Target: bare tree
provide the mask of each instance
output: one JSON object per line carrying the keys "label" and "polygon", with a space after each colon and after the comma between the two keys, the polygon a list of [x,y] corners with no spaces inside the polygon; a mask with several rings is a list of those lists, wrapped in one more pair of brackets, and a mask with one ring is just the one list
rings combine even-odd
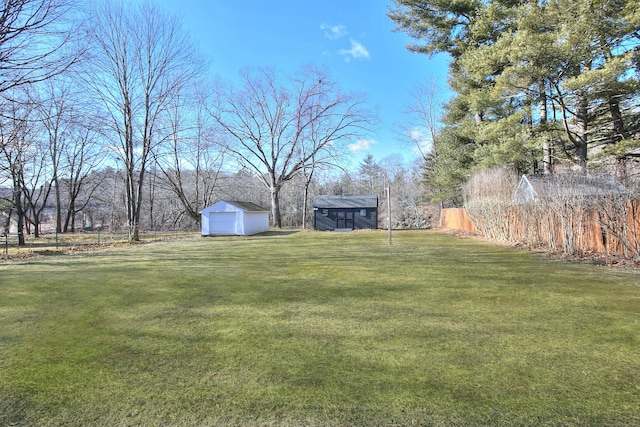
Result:
{"label": "bare tree", "polygon": [[182,203],[186,215],[196,222],[200,221],[200,210],[214,202],[222,167],[224,162],[224,152],[219,145],[214,143],[214,135],[209,116],[205,111],[205,106],[207,101],[206,90],[199,90],[204,86],[200,84],[194,89],[198,93],[191,96],[177,97],[167,111],[165,117],[165,122],[169,131],[167,142],[157,155],[157,163],[164,177],[165,182],[169,189]]}
{"label": "bare tree", "polygon": [[90,179],[92,172],[98,168],[105,160],[104,152],[100,150],[101,145],[98,132],[90,127],[80,125],[72,129],[69,142],[65,147],[63,155],[65,167],[65,173],[59,181],[59,185],[64,185],[66,200],[65,216],[62,231],[67,232],[75,230],[76,215],[84,210],[92,201],[93,196],[101,181]]}
{"label": "bare tree", "polygon": [[[314,121],[309,125],[308,134],[304,144],[302,144],[298,154],[299,159],[309,159],[300,170],[303,184],[302,211],[302,228],[307,229],[307,221],[310,216],[308,210],[310,195],[310,190],[317,172],[341,167],[341,163],[344,163],[344,159],[347,155],[341,146],[332,147],[332,150],[316,150],[324,137],[325,130],[321,121]],[[312,115],[312,111],[307,112]],[[310,152],[310,156],[306,155]]]}
{"label": "bare tree", "polygon": [[[90,171],[99,166],[105,157],[97,136],[98,132],[94,125],[96,121],[90,106],[85,103],[77,88],[73,87],[69,81],[56,77],[43,83],[36,105],[39,114],[38,121],[41,125],[45,142],[44,152],[48,152],[51,168],[50,173],[56,205],[56,232],[74,231],[75,216],[89,200],[88,196],[81,203],[80,197]],[[88,194],[92,193],[96,185],[88,187]]]}
{"label": "bare tree", "polygon": [[153,159],[153,152],[164,139],[166,135],[159,125],[161,116],[190,81],[202,71],[203,64],[190,41],[182,30],[177,19],[164,13],[151,3],[132,4],[120,2],[102,2],[96,7],[92,22],[92,44],[94,56],[91,62],[92,67],[88,81],[103,104],[116,158],[121,161],[125,173],[128,238],[133,241],[139,240],[139,229],[143,187],[148,165]]}
{"label": "bare tree", "polygon": [[37,107],[45,136],[48,140],[47,149],[50,157],[53,188],[56,205],[56,231],[61,233],[62,229],[61,223],[62,219],[61,209],[62,205],[61,200],[61,187],[59,184],[59,175],[61,171],[62,156],[63,148],[70,124],[68,118],[73,101],[69,99],[71,94],[68,88],[55,83],[51,79],[45,83],[43,92],[38,103]]}
{"label": "bare tree", "polygon": [[25,215],[27,234],[33,233],[34,237],[38,238],[42,232],[41,227],[43,220],[43,215],[47,207],[52,188],[50,177],[48,174],[48,169],[50,165],[48,156],[46,154],[46,148],[43,140],[38,140],[33,143],[32,150],[26,158],[27,162],[21,176],[21,184],[24,204],[23,211]]}
{"label": "bare tree", "polygon": [[441,126],[440,117],[443,101],[440,90],[435,82],[431,80],[415,86],[410,92],[411,100],[405,111],[411,121],[402,126],[403,137],[409,141],[414,148],[421,156],[425,161],[430,151],[435,151],[434,142]]}
{"label": "bare tree", "polygon": [[[305,168],[314,163],[326,161],[332,157],[332,153],[347,141],[360,135],[367,130],[372,120],[370,113],[364,107],[363,99],[356,95],[343,93],[326,73],[312,67],[308,67],[292,77],[284,78],[272,69],[266,68],[244,70],[241,74],[242,87],[238,89],[221,85],[217,88],[217,99],[209,112],[226,137],[223,143],[240,167],[250,170],[270,190],[273,226],[282,227],[280,208],[280,193],[284,184]],[[312,129],[315,137],[310,137]]]}
{"label": "bare tree", "polygon": [[13,170],[14,188],[16,179],[21,193],[22,206],[21,211],[24,218],[24,226],[29,234],[33,233],[36,238],[41,234],[40,225],[53,187],[52,172],[56,169],[52,162],[56,157],[50,155],[51,137],[47,137],[46,126],[47,122],[42,114],[41,106],[42,100],[38,95],[36,84],[22,86],[18,89],[10,91],[10,100],[5,103],[11,107],[6,110],[10,116],[5,125],[19,131],[15,136],[14,142],[10,138],[5,147],[7,155],[5,157],[8,163]]}
{"label": "bare tree", "polygon": [[[400,155],[391,155],[384,158],[378,163],[383,173],[386,185],[391,187],[392,209],[392,228],[397,229],[415,229],[432,227],[436,208],[426,201],[425,190],[422,181],[422,159],[417,159],[411,163],[406,164]],[[386,202],[380,206],[380,213],[386,216]],[[378,195],[380,199],[387,199],[380,188]]]}
{"label": "bare tree", "polygon": [[31,128],[29,124],[33,108],[25,91],[11,91],[10,97],[0,104],[0,150],[2,157],[0,164],[0,170],[12,185],[12,211],[10,215],[15,215],[18,237],[18,244],[21,246],[25,244],[24,236],[25,220],[25,209],[23,188],[25,171],[28,160],[29,153],[34,151],[31,148]]}

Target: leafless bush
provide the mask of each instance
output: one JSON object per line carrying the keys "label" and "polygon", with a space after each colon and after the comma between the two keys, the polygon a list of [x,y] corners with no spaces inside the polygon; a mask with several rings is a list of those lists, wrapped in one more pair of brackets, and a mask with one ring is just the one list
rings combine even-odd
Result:
{"label": "leafless bush", "polygon": [[549,212],[558,219],[551,218],[550,223],[560,224],[559,233],[556,232],[548,236],[555,240],[559,237],[560,241],[553,242],[553,246],[557,247],[561,246],[566,255],[576,255],[581,251],[584,235],[584,222],[588,204],[588,198],[594,196],[593,192],[584,181],[584,175],[565,174],[565,175],[548,176],[546,192],[543,196],[541,202],[549,208]]}
{"label": "leafless bush", "polygon": [[590,208],[594,213],[601,228],[602,232],[603,246],[608,253],[619,253],[628,258],[640,259],[640,201],[630,193],[624,193],[618,194],[612,193],[594,200]]}
{"label": "leafless bush", "polygon": [[513,190],[517,182],[517,176],[514,171],[503,168],[493,168],[479,171],[473,175],[465,185],[463,189],[465,200],[465,204],[478,232],[485,237],[501,241],[509,241],[512,234],[511,230],[513,218],[511,211],[513,196]]}

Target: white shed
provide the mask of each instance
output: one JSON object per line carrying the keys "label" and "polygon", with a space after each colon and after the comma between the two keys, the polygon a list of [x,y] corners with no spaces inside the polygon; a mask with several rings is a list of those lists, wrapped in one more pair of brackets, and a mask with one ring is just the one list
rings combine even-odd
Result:
{"label": "white shed", "polygon": [[203,236],[214,235],[251,235],[267,231],[269,227],[269,210],[249,202],[229,201],[219,201],[214,204],[206,208],[201,211],[201,227]]}

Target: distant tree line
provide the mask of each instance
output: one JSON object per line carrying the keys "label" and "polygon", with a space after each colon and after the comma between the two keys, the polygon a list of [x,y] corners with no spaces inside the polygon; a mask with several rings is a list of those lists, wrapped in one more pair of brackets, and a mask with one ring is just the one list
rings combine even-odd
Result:
{"label": "distant tree line", "polygon": [[[282,210],[281,214],[282,228],[313,228],[312,200],[319,194],[377,194],[380,201],[379,211],[381,216],[387,218],[385,186],[392,185],[392,227],[397,228],[430,228],[438,218],[424,198],[424,189],[421,183],[421,163],[407,164],[393,155],[376,163],[372,157],[367,157],[358,170],[351,172],[335,169],[319,171],[310,181],[300,172],[283,187],[281,195]],[[126,192],[126,172],[121,169],[103,165],[84,174],[81,186],[74,186],[67,174],[59,178],[60,191],[50,183],[29,192],[37,194],[29,203],[24,201],[21,209],[25,233],[37,236],[50,232],[71,233],[81,231],[106,231],[119,232],[127,229]],[[175,171],[162,171],[159,164],[153,164],[149,169],[141,194],[144,208],[140,214],[139,227],[147,231],[198,231],[200,226],[199,206],[205,207],[219,200],[248,200],[263,206],[270,206],[270,193],[262,181],[244,168],[235,173],[216,169],[180,171],[181,197],[176,189]],[[0,189],[0,210],[4,213],[2,227],[8,230],[10,220],[17,219],[11,192]],[[192,213],[181,198],[194,201]],[[59,199],[51,196],[57,192],[61,193]]]}

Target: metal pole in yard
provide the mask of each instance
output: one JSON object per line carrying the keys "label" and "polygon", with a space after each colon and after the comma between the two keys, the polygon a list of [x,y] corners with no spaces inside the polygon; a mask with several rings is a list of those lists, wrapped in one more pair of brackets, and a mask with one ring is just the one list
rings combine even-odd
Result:
{"label": "metal pole in yard", "polygon": [[388,221],[388,225],[389,245],[393,244],[392,243],[392,231],[391,222],[392,224],[391,217],[391,208],[390,189],[390,185],[386,187],[387,195]]}

